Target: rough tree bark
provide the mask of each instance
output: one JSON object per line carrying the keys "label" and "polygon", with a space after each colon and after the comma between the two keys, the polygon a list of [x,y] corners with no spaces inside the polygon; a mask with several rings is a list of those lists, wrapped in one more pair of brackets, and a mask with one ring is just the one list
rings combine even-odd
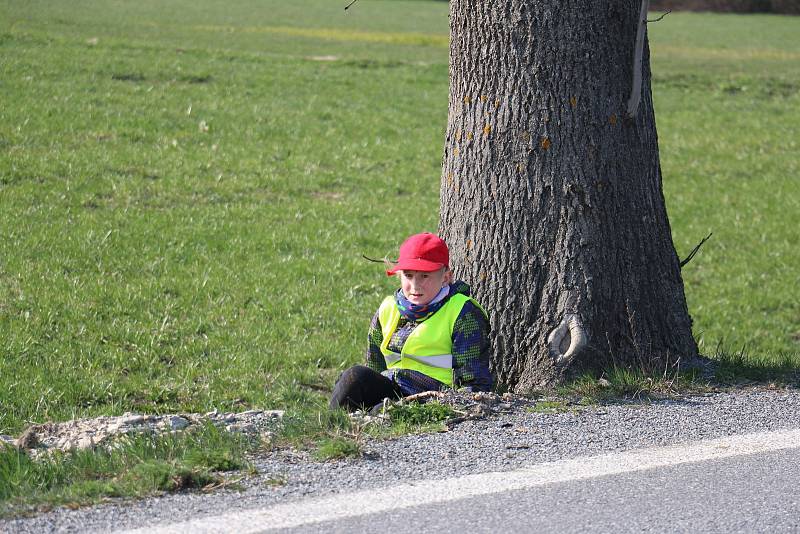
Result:
{"label": "rough tree bark", "polygon": [[672,240],[663,195],[650,81],[649,50],[645,43],[640,103],[635,118],[626,117],[641,0],[587,1],[567,0],[450,0],[450,98],[441,187],[440,233],[450,245],[456,275],[472,282],[477,298],[490,310],[495,354],[491,365],[499,381],[518,392],[553,384],[578,369],[619,365],[660,369],[693,359],[698,354],[685,299],[678,258]]}

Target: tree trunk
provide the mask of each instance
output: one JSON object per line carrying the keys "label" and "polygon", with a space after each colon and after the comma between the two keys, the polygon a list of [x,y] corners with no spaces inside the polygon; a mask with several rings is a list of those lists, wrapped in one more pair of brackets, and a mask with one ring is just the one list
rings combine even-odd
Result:
{"label": "tree trunk", "polygon": [[650,81],[649,51],[645,40],[641,102],[634,118],[624,116],[632,81],[634,48],[641,1],[635,0],[594,1],[518,0],[450,0],[450,104],[442,173],[440,234],[448,242],[456,275],[472,283],[477,297],[491,313],[494,351],[492,367],[499,382],[520,393],[558,382],[576,370],[617,365],[652,370],[695,358],[697,352],[685,299],[679,261],[672,241],[663,195]]}

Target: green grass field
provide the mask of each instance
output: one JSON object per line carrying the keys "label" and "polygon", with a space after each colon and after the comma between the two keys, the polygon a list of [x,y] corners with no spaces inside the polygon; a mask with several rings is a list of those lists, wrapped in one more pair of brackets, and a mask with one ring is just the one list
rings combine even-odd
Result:
{"label": "green grass field", "polygon": [[[250,405],[299,409],[320,405],[339,370],[361,359],[369,317],[393,283],[360,255],[390,256],[406,234],[436,229],[441,152],[447,116],[447,2],[360,0],[349,12],[332,0],[207,2],[0,1],[0,433],[16,434],[28,423],[108,413],[227,410]],[[800,204],[798,155],[800,128],[800,17],[673,14],[650,28],[656,108],[667,202],[676,246],[682,257],[709,231],[715,234],[683,272],[689,305],[703,352],[742,350],[753,364],[800,360]]]}

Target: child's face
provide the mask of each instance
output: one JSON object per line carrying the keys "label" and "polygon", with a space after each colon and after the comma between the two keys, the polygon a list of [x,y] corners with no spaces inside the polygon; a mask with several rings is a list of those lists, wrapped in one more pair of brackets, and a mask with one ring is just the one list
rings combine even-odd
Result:
{"label": "child's face", "polygon": [[410,302],[416,305],[423,305],[428,303],[436,296],[443,286],[450,282],[451,272],[444,268],[437,271],[431,272],[408,270],[397,271],[401,281],[401,288],[404,295]]}

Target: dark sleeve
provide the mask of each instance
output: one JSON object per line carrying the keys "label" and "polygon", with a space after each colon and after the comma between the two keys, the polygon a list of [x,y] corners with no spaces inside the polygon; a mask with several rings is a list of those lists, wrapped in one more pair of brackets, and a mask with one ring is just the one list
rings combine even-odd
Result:
{"label": "dark sleeve", "polygon": [[383,335],[378,312],[376,312],[372,319],[368,334],[368,344],[365,356],[365,363],[367,367],[379,373],[387,369],[385,359],[380,349],[381,344],[383,341]]}
{"label": "dark sleeve", "polygon": [[468,387],[475,391],[491,391],[493,380],[489,367],[491,348],[489,339],[490,327],[488,319],[480,308],[473,302],[469,300],[464,306],[455,322],[453,330],[454,384],[455,388]]}

